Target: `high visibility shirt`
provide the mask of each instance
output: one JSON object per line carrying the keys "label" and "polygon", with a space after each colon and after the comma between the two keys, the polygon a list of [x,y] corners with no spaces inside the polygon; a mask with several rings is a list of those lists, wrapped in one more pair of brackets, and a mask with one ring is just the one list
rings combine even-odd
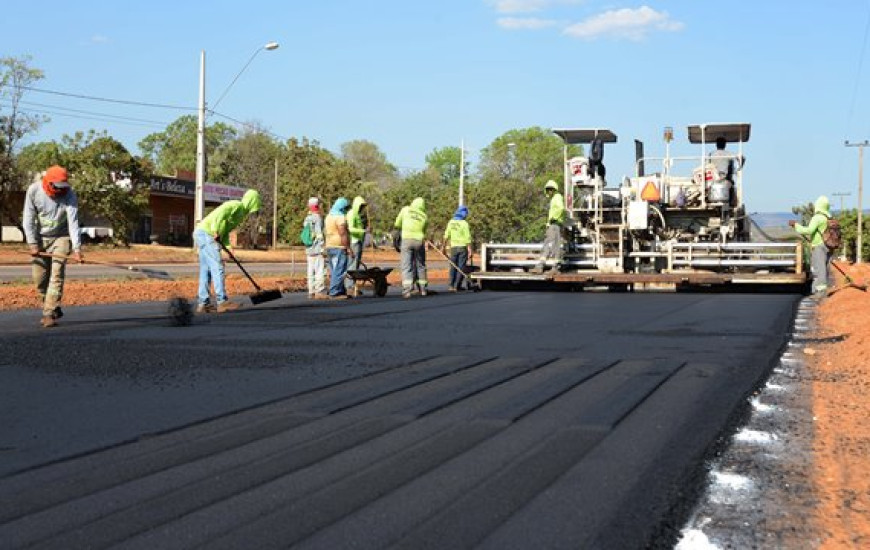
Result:
{"label": "high visibility shirt", "polygon": [[248,215],[259,210],[260,204],[259,195],[250,189],[240,200],[232,200],[224,202],[210,213],[199,223],[198,228],[204,230],[210,235],[217,235],[225,246],[229,246],[229,235],[237,226],[241,224]]}
{"label": "high visibility shirt", "polygon": [[808,225],[804,226],[800,224],[795,224],[794,228],[797,233],[810,237],[812,247],[821,246],[823,243],[823,234],[827,227],[829,217],[823,213],[819,212],[813,215]]}
{"label": "high visibility shirt", "polygon": [[566,217],[566,212],[562,195],[557,192],[551,197],[547,224],[555,223],[564,224]]}
{"label": "high visibility shirt", "polygon": [[400,212],[395,222],[394,227],[401,230],[401,236],[403,240],[413,240],[424,241],[428,225],[427,215],[424,210],[414,205],[419,200],[415,199],[410,206],[404,207]]}
{"label": "high visibility shirt", "polygon": [[451,247],[465,247],[471,244],[471,237],[470,226],[466,220],[460,220],[452,219],[448,223],[444,233],[444,240],[449,242]]}
{"label": "high visibility shirt", "polygon": [[353,201],[351,208],[348,213],[347,218],[349,234],[351,238],[351,242],[358,242],[364,239],[366,230],[366,224],[361,214],[360,210],[361,206],[366,204],[365,200],[358,195]]}

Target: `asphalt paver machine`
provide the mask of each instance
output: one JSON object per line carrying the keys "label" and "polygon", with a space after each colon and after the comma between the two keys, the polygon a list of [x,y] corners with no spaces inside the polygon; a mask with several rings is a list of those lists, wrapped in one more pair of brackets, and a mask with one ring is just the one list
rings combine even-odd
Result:
{"label": "asphalt paver machine", "polygon": [[[604,144],[616,144],[619,138],[609,129],[553,129],[564,142],[564,197],[569,216],[563,230],[563,252],[557,270],[542,274],[530,273],[540,257],[541,243],[483,244],[481,270],[473,275],[484,287],[506,282],[603,287],[618,289],[751,285],[801,286],[805,284],[801,243],[754,239],[744,200],[744,145],[750,138],[750,125],[743,123],[693,125],[688,127],[688,142],[698,147],[696,155],[672,156],[673,129],[664,130],[664,157],[644,157],[642,143],[635,141],[635,174],[610,187],[603,159]],[[568,157],[572,145],[582,145],[585,155]],[[546,265],[553,268],[558,263],[551,259]]]}

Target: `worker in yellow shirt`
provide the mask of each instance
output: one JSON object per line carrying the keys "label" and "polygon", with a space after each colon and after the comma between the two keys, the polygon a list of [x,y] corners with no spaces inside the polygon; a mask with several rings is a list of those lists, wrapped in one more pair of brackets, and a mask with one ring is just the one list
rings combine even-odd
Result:
{"label": "worker in yellow shirt", "polygon": [[451,261],[448,292],[455,292],[460,290],[465,278],[464,270],[470,258],[473,258],[472,243],[470,227],[466,219],[468,214],[468,208],[462,204],[456,211],[453,217],[448,223],[443,236],[446,248],[449,242],[449,257]]}
{"label": "worker in yellow shirt", "polygon": [[539,261],[532,271],[534,273],[543,273],[545,265],[548,260],[554,259],[556,261],[548,272],[555,274],[558,270],[562,254],[561,231],[566,218],[566,213],[563,196],[558,190],[558,186],[555,181],[549,180],[545,185],[545,193],[550,200],[546,233]]}

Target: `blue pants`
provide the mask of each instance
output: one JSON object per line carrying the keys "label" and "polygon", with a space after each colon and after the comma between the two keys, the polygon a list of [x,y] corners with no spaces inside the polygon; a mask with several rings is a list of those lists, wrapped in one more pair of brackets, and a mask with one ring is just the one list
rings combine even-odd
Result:
{"label": "blue pants", "polygon": [[228,299],[225,290],[225,270],[223,261],[220,254],[220,247],[214,237],[201,229],[196,229],[193,236],[198,250],[200,267],[199,276],[199,284],[197,298],[199,305],[206,305],[210,303],[209,284],[213,284],[217,304],[223,303]]}
{"label": "blue pants", "polygon": [[330,279],[329,296],[335,296],[347,294],[344,282],[345,277],[348,270],[348,256],[347,251],[343,248],[327,248],[328,257],[330,269]]}

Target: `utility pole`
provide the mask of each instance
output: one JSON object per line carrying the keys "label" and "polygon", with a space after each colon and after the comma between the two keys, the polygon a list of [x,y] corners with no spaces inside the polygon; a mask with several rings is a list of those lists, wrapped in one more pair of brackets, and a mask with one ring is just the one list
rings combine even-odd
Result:
{"label": "utility pole", "polygon": [[205,50],[201,50],[199,88],[198,117],[196,152],[196,170],[195,193],[194,218],[194,228],[203,219],[204,213],[204,185],[206,177],[205,172],[206,167],[205,148],[205,122],[206,112],[205,89]]}
{"label": "utility pole", "polygon": [[858,147],[859,151],[858,193],[857,196],[857,228],[856,251],[856,264],[862,264],[862,232],[863,234],[862,205],[863,175],[863,149],[870,144],[866,139],[862,142],[850,143],[847,139],[844,146],[851,147]]}
{"label": "utility pole", "polygon": [[[840,216],[842,216],[844,212],[844,197],[851,196],[851,192],[833,192],[832,196],[840,198]],[[841,253],[840,261],[845,261],[847,257],[847,247],[844,241]]]}
{"label": "utility pole", "polygon": [[276,156],[274,164],[274,174],[273,197],[273,209],[272,232],[272,246],[273,250],[277,250],[277,225],[278,217],[277,219],[278,207],[278,159]]}
{"label": "utility pole", "polygon": [[464,205],[464,181],[465,177],[464,164],[464,139],[461,140],[460,155],[460,167],[459,190],[459,205],[460,207]]}
{"label": "utility pole", "polygon": [[835,197],[840,197],[840,213],[842,214],[844,211],[844,201],[843,197],[850,196],[851,196],[851,192],[835,192],[831,195]]}

